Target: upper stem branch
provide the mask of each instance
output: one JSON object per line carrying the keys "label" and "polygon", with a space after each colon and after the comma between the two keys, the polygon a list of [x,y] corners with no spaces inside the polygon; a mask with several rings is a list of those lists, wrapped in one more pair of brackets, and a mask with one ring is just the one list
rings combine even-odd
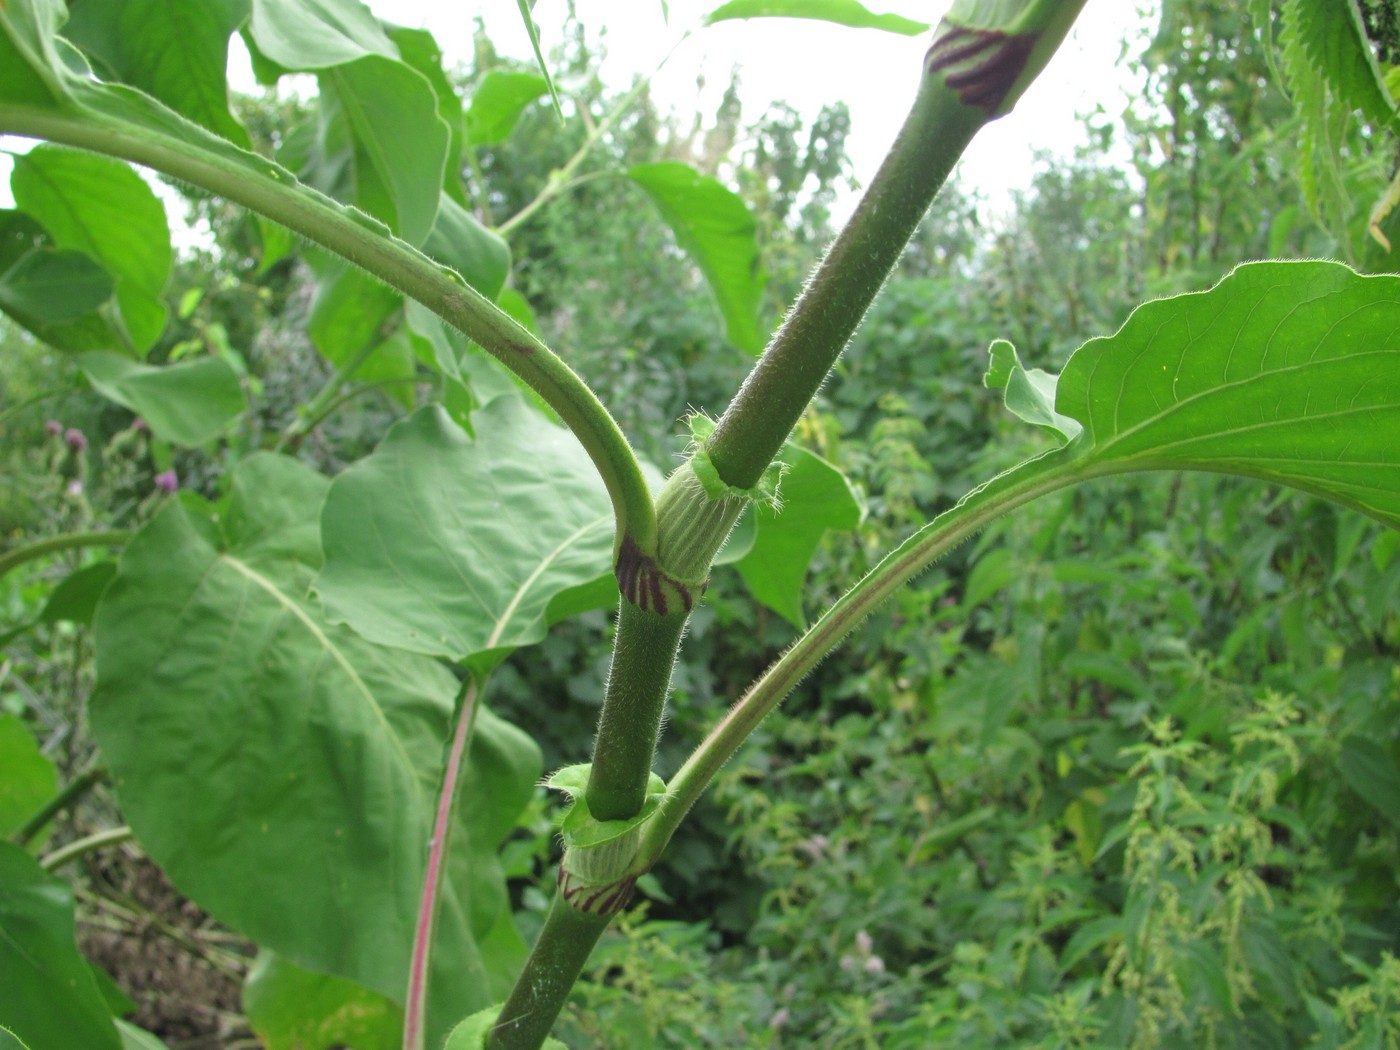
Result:
{"label": "upper stem branch", "polygon": [[890,151],[856,208],[704,446],[721,478],[732,486],[745,489],[757,484],[849,340],[960,154],[989,116],[979,108],[963,106],[956,95],[926,71],[912,109]]}
{"label": "upper stem branch", "polygon": [[252,172],[244,163],[158,131],[121,124],[83,113],[9,104],[0,105],[0,131],[58,142],[136,162],[229,199],[285,226],[326,247],[429,308],[487,350],[538,392],[577,436],[607,485],[618,522],[617,543],[627,534],[645,551],[655,548],[655,512],[650,493],[632,449],[617,424],[583,380],[538,339],[458,276],[401,240],[383,234],[357,220],[353,212],[304,187]]}

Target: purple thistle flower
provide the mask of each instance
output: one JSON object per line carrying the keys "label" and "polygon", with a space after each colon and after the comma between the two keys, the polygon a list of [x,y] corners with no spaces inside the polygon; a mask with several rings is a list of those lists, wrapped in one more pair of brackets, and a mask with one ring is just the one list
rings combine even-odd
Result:
{"label": "purple thistle flower", "polygon": [[55,437],[62,435],[64,431],[63,424],[57,420],[50,419],[45,422],[45,429],[48,434]]}
{"label": "purple thistle flower", "polygon": [[172,495],[177,489],[179,483],[177,473],[173,470],[167,470],[156,475],[154,479],[155,489],[165,495]]}
{"label": "purple thistle flower", "polygon": [[82,453],[86,451],[88,447],[88,442],[84,434],[76,428],[68,428],[64,433],[64,440],[69,449],[76,453]]}

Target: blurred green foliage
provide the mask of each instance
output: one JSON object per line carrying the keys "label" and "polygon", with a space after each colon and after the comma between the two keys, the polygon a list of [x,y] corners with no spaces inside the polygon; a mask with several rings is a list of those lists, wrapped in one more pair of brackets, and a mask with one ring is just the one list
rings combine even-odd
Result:
{"label": "blurred green foliage", "polygon": [[[1326,503],[1219,477],[1152,477],[1107,483],[1043,500],[954,552],[869,621],[761,727],[640,889],[648,900],[605,936],[561,1023],[560,1035],[577,1047],[1228,1047],[1395,1048],[1400,1042],[1400,543],[1395,535]],[[1008,216],[954,185],[940,199],[796,436],[864,488],[871,513],[858,535],[828,537],[813,564],[808,608],[835,597],[917,526],[1037,446],[981,386],[988,342],[1011,337],[1025,360],[1055,370],[1083,339],[1114,330],[1141,299],[1209,284],[1239,259],[1323,254],[1376,263],[1354,213],[1300,185],[1303,132],[1270,64],[1269,39],[1236,6],[1168,0],[1158,33],[1131,53],[1145,87],[1126,113],[1089,116],[1095,147],[1069,159],[1044,157]],[[836,193],[850,177],[841,106],[808,122],[785,106],[751,115],[734,84],[713,117],[684,128],[642,95],[571,189],[512,230],[512,283],[544,337],[600,391],[644,456],[666,469],[683,444],[676,421],[692,406],[716,413],[746,370],[698,276],[638,188],[607,172],[632,164],[681,158],[737,187],[758,213],[772,324],[829,236]],[[213,498],[239,459],[274,444],[331,373],[304,337],[315,280],[278,251],[274,233],[225,204],[192,195],[189,212],[208,238],[177,261],[172,298],[181,305],[151,360],[175,360],[193,346],[236,360],[253,408],[225,440],[201,451],[153,448],[125,413],[92,396],[71,363],[0,320],[0,527],[5,538],[138,524],[150,510],[155,473],[174,468],[184,489]],[[8,642],[0,667],[0,707],[23,718],[68,777],[90,756],[79,713],[91,680],[91,652],[82,620],[41,621],[52,584],[99,557],[74,554],[0,586],[7,623],[39,626]],[[666,777],[745,685],[795,636],[792,626],[749,599],[735,573],[721,567],[690,629],[657,765]],[[548,769],[587,758],[607,667],[604,613],[568,620],[495,673],[489,702],[539,740]],[[483,218],[499,224],[522,211],[574,152],[617,95],[596,77],[597,43],[576,23],[554,70],[570,87],[571,118],[561,126],[547,101],[526,107],[510,136],[473,152],[468,180]],[[369,452],[403,407],[383,390],[364,388],[290,449],[329,474]],[[537,925],[548,900],[555,841],[541,795],[507,848],[505,863],[522,926]],[[1341,134],[1340,170],[1351,201],[1374,200],[1394,167],[1394,144],[1358,125]],[[303,113],[295,101],[246,101],[240,114],[255,143],[274,149]],[[512,67],[481,34],[465,83]],[[43,430],[48,418],[87,435],[84,451]]]}

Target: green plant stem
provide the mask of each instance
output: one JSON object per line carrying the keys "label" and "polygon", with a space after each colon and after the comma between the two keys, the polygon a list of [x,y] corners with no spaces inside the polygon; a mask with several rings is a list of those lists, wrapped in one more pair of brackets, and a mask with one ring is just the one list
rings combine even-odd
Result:
{"label": "green plant stem", "polygon": [[722,480],[733,486],[746,489],[758,483],[850,338],[961,153],[989,116],[983,109],[966,106],[932,74],[925,73],[915,103],[887,156],[853,213],[704,446]]}
{"label": "green plant stem", "polygon": [[658,859],[681,820],[725,763],[779,702],[877,606],[934,562],[941,555],[996,518],[1036,498],[1083,479],[1083,474],[1069,470],[1045,470],[1033,459],[973,493],[896,548],[845,594],[756,681],[692,754],[667,785],[667,796],[654,817],[644,825],[638,866],[645,869]]}
{"label": "green plant stem", "polygon": [[681,609],[664,615],[644,610],[624,599],[620,607],[611,668],[600,718],[586,798],[591,813],[596,820],[625,820],[634,816],[642,809],[674,663],[690,610]]}
{"label": "green plant stem", "polygon": [[110,846],[133,840],[136,836],[130,827],[122,826],[95,833],[73,841],[45,856],[40,861],[40,865],[46,872],[52,872],[88,853]]}
{"label": "green plant stem", "polygon": [[9,551],[0,556],[0,577],[22,564],[60,551],[101,546],[124,546],[134,534],[132,530],[121,530],[113,529],[96,532],[67,534],[48,538]]}
{"label": "green plant stem", "polygon": [[15,845],[22,847],[27,845],[56,815],[83,797],[106,776],[106,769],[95,754],[75,776],[12,834],[9,840]]}
{"label": "green plant stem", "polygon": [[0,131],[53,141],[117,157],[155,169],[238,203],[332,250],[404,294],[422,303],[491,353],[541,395],[579,439],[606,483],[618,522],[618,544],[625,535],[648,553],[655,548],[655,515],[651,494],[632,449],[615,421],[580,377],[531,333],[451,271],[399,239],[383,234],[356,218],[353,212],[305,187],[289,183],[284,173],[250,153],[247,162],[264,165],[270,174],[254,175],[242,162],[163,132],[110,123],[109,119],[20,105],[0,104]]}
{"label": "green plant stem", "polygon": [[[420,381],[418,376],[400,376],[367,381],[342,392],[326,405],[319,414],[319,418],[304,423],[293,433],[279,442],[277,447],[279,451],[290,440],[304,437],[347,403],[359,397],[388,387],[414,385]],[[287,429],[290,433],[295,423]]]}
{"label": "green plant stem", "polygon": [[594,946],[611,919],[610,915],[600,916],[576,911],[558,892],[523,970],[486,1041],[486,1050],[539,1050]]}

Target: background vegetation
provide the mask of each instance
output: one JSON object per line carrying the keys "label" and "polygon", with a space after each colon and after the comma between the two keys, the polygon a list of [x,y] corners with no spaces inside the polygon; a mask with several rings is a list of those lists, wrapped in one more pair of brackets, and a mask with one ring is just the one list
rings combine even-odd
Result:
{"label": "background vegetation", "polygon": [[[641,887],[646,900],[606,935],[563,1019],[563,1038],[577,1047],[1400,1047],[1400,547],[1395,534],[1321,501],[1208,475],[1115,481],[1040,502],[957,551],[873,618],[761,728]],[[944,193],[798,435],[858,483],[868,510],[860,529],[823,539],[799,611],[842,592],[887,548],[1034,441],[980,385],[988,342],[1011,337],[1024,359],[1055,370],[1083,339],[1115,329],[1138,300],[1210,284],[1236,261],[1269,255],[1334,256],[1375,271],[1396,265],[1366,234],[1367,213],[1396,168],[1395,146],[1354,121],[1319,137],[1285,68],[1287,43],[1234,5],[1167,0],[1159,34],[1137,55],[1148,88],[1125,113],[1090,117],[1094,145],[1070,160],[1045,158],[1009,215],[993,215],[972,186]],[[0,320],[0,528],[8,539],[139,525],[174,487],[216,498],[232,466],[256,449],[280,446],[329,473],[367,453],[421,392],[401,375],[369,372],[316,426],[293,426],[334,372],[307,341],[315,282],[299,263],[235,264],[262,235],[252,219],[214,200],[190,197],[189,214],[208,242],[179,256],[170,291],[176,310],[152,360],[209,352],[235,363],[251,407],[228,437],[188,453],[154,443],[138,419],[92,392],[70,360]],[[674,422],[691,405],[717,411],[750,362],[728,342],[704,285],[636,186],[606,176],[582,180],[511,233],[519,308],[607,400],[639,450],[664,467],[681,447]],[[67,870],[79,895],[79,941],[137,1022],[174,1048],[257,1046],[241,984],[266,963],[162,883],[159,871],[131,845],[88,854]],[[809,125],[790,109],[744,114],[737,84],[717,113],[693,127],[654,109],[644,89],[590,165],[683,159],[734,184],[758,214],[773,321],[830,235],[833,194],[851,177],[839,105]],[[94,762],[82,712],[93,678],[88,621],[109,560],[73,551],[0,580],[0,755],[68,784]],[[690,630],[657,770],[667,777],[705,727],[796,633],[792,610],[757,605],[734,570],[720,569]],[[567,621],[496,674],[490,703],[539,741],[548,768],[587,759],[606,666],[602,612]],[[556,64],[571,85],[563,128],[546,102],[528,107],[508,139],[473,151],[477,209],[499,223],[529,203],[618,97],[594,75],[598,46],[581,25]],[[549,900],[557,844],[542,790],[505,851],[514,910],[528,937]],[[109,788],[99,785],[51,828],[47,849],[121,822]],[[242,99],[240,116],[263,147],[281,144],[303,116],[295,99]],[[16,832],[33,806],[0,781],[0,834]],[[482,37],[464,82],[513,67]],[[1394,5],[1368,7],[1383,58],[1394,37]],[[1103,164],[1107,147],[1134,159],[1127,169]]]}

